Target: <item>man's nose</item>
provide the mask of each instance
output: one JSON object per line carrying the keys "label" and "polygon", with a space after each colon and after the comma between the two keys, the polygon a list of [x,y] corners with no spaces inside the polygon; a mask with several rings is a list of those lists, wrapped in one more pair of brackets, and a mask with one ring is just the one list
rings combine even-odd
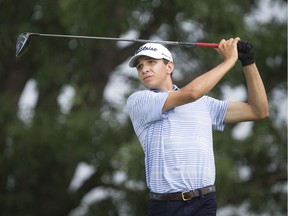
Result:
{"label": "man's nose", "polygon": [[149,72],[150,68],[148,65],[143,65],[142,69],[142,73],[146,73]]}

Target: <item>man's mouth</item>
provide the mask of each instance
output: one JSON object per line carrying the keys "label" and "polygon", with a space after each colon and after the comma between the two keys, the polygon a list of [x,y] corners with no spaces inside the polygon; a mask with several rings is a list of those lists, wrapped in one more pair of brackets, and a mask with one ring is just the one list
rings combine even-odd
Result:
{"label": "man's mouth", "polygon": [[151,74],[150,76],[145,76],[143,79],[143,81],[146,81],[150,79],[151,78],[152,78]]}

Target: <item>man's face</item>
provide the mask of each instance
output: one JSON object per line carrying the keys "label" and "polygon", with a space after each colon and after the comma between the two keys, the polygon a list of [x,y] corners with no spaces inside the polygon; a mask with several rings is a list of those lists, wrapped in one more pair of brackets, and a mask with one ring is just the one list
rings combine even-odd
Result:
{"label": "man's face", "polygon": [[174,68],[173,62],[169,62],[168,64],[164,64],[164,61],[161,59],[153,59],[155,58],[147,57],[144,56],[139,58],[136,67],[138,74],[139,79],[143,85],[147,88],[152,89],[156,89],[166,91],[166,87],[171,83],[171,78],[170,74],[171,74]]}

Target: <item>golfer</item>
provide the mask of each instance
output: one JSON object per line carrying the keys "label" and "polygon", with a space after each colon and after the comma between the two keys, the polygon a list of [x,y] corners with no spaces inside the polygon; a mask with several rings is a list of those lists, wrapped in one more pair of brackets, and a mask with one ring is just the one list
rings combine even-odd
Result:
{"label": "golfer", "polygon": [[[222,39],[217,50],[223,59],[221,63],[209,71],[191,81],[185,86],[181,88],[173,84],[172,75],[174,68],[173,58],[169,50],[160,44],[150,43],[141,46],[129,62],[129,67],[136,67],[140,82],[148,89],[133,93],[127,100],[127,107],[135,132],[138,137],[145,154],[145,168],[147,185],[150,191],[149,195],[148,216],[200,216],[216,215],[216,211],[215,168],[212,133],[213,129],[223,131],[226,123],[233,123],[263,119],[269,116],[267,97],[264,86],[255,63],[253,47],[250,43],[242,41],[238,37],[227,40]],[[247,86],[248,98],[247,102],[225,101],[206,96],[233,67],[239,59],[242,64]]]}

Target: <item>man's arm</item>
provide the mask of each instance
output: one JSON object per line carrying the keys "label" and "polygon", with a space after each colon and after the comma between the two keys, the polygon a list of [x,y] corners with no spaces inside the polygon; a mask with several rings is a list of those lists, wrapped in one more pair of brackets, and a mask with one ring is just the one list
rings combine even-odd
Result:
{"label": "man's arm", "polygon": [[238,59],[237,43],[241,39],[237,37],[234,39],[232,38],[226,41],[224,39],[220,41],[219,46],[217,50],[224,60],[223,62],[214,68],[193,80],[181,89],[177,91],[170,92],[168,97],[163,107],[162,112],[164,112],[172,108],[188,103],[195,101],[201,97],[205,95],[212,90],[215,86],[225,75],[235,64]]}
{"label": "man's arm", "polygon": [[237,102],[230,102],[225,116],[225,123],[234,123],[246,121],[251,121],[266,118],[269,116],[269,109],[267,97],[265,89],[261,78],[259,72],[255,63],[245,66],[243,68],[247,84],[248,99],[247,103]]}

